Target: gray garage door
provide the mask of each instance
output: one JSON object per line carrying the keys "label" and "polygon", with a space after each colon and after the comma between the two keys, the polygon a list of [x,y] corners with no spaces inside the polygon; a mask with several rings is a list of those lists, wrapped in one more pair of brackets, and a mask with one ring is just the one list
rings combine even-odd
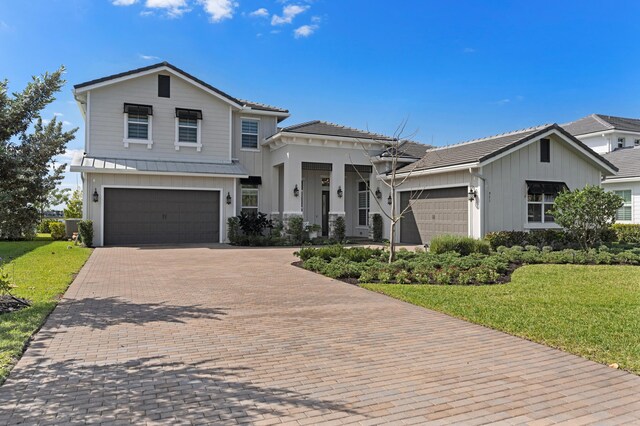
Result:
{"label": "gray garage door", "polygon": [[194,243],[219,243],[220,215],[220,195],[218,191],[168,190],[105,188],[104,197],[104,244],[110,245],[165,244]]}
{"label": "gray garage door", "polygon": [[411,199],[411,209],[406,212],[400,223],[400,239],[402,243],[417,244],[427,244],[434,236],[446,234],[468,235],[468,208],[467,187],[456,187],[417,192],[401,192],[400,197],[401,210],[408,206]]}

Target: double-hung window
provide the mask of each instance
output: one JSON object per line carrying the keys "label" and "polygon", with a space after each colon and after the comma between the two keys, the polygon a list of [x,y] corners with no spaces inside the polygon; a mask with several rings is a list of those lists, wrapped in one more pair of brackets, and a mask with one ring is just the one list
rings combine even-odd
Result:
{"label": "double-hung window", "polygon": [[550,212],[553,206],[556,197],[559,193],[567,188],[566,184],[562,182],[553,182],[527,181],[527,222],[530,224],[539,224],[554,223],[554,219]]}
{"label": "double-hung window", "polygon": [[124,146],[128,148],[130,143],[146,144],[150,149],[153,143],[152,140],[152,124],[153,108],[149,105],[142,105],[126,103],[124,105]]}
{"label": "double-hung window", "polygon": [[249,150],[258,150],[259,120],[253,119],[241,119],[241,148]]}
{"label": "double-hung window", "polygon": [[368,190],[366,181],[358,181],[358,226],[364,227],[368,226],[369,220],[370,198],[369,190]]}
{"label": "double-hung window", "polygon": [[241,211],[245,213],[258,213],[258,202],[259,192],[258,185],[242,185],[241,190]]}
{"label": "double-hung window", "polygon": [[201,137],[201,130],[202,112],[199,110],[176,108],[176,137],[175,146],[177,151],[181,147],[196,147],[199,152],[202,146]]}
{"label": "double-hung window", "polygon": [[615,194],[623,198],[624,202],[623,206],[617,211],[616,216],[617,221],[632,221],[632,197],[631,190],[616,190],[618,191],[613,191]]}

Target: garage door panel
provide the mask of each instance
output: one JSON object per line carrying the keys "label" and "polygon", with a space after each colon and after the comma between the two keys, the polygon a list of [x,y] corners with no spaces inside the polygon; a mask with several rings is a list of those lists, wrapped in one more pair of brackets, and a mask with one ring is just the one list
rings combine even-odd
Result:
{"label": "garage door panel", "polygon": [[411,199],[411,207],[400,221],[400,239],[402,243],[421,244],[429,242],[435,235],[449,234],[468,235],[468,204],[466,187],[456,187],[417,192],[402,192],[400,198],[401,209],[407,208]]}
{"label": "garage door panel", "polygon": [[139,244],[213,243],[219,241],[220,217],[220,191],[212,191],[114,188],[106,188],[104,203],[104,243],[114,245]]}

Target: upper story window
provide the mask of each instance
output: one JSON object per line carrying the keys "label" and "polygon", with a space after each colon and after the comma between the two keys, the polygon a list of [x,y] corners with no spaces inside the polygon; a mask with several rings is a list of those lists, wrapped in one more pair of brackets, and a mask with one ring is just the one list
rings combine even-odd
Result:
{"label": "upper story window", "polygon": [[543,162],[549,163],[550,161],[550,140],[548,139],[541,139],[540,142],[540,161]]}
{"label": "upper story window", "polygon": [[562,182],[552,182],[530,181],[526,181],[527,187],[527,222],[530,224],[535,224],[554,223],[554,219],[550,212],[556,197],[559,193],[567,188],[566,184]]}
{"label": "upper story window", "polygon": [[253,119],[242,119],[241,124],[241,148],[244,149],[254,150],[258,149],[259,120]]}
{"label": "upper story window", "polygon": [[161,97],[170,98],[170,76],[166,75],[158,75],[158,96]]}
{"label": "upper story window", "polygon": [[632,197],[631,190],[618,190],[613,192],[623,198],[624,202],[623,206],[617,211],[616,216],[616,220],[621,221],[632,221]]}
{"label": "upper story window", "polygon": [[625,144],[626,138],[622,137],[619,137],[617,140],[617,148],[621,148],[625,147]]}
{"label": "upper story window", "polygon": [[196,147],[199,152],[202,146],[201,139],[201,130],[202,112],[199,110],[195,110],[176,108],[176,135],[175,146],[177,151],[184,146]]}
{"label": "upper story window", "polygon": [[124,146],[128,148],[130,143],[137,143],[146,144],[150,149],[152,145],[152,122],[153,110],[152,106],[146,105],[124,103]]}

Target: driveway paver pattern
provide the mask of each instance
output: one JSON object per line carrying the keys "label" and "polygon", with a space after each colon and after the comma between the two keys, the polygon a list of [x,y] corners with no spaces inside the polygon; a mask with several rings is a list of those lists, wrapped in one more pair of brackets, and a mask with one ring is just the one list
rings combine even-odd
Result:
{"label": "driveway paver pattern", "polygon": [[627,424],[640,422],[640,377],[586,360],[585,359],[405,303],[294,267],[291,249],[241,249],[215,246],[164,248],[97,248],[0,390],[0,424],[130,424],[365,424],[556,424]]}

